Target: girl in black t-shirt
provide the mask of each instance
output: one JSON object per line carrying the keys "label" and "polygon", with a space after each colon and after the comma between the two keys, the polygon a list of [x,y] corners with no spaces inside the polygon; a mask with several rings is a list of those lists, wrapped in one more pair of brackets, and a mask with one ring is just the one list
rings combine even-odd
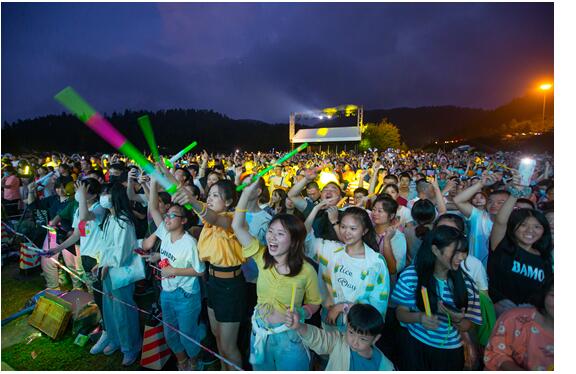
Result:
{"label": "girl in black t-shirt", "polygon": [[488,262],[489,294],[495,305],[497,316],[509,309],[528,302],[533,292],[541,286],[548,277],[552,276],[552,263],[551,259],[552,241],[549,223],[541,212],[531,209],[513,209],[517,199],[522,196],[521,187],[511,189],[511,194],[500,210],[495,219],[490,239],[491,251]]}

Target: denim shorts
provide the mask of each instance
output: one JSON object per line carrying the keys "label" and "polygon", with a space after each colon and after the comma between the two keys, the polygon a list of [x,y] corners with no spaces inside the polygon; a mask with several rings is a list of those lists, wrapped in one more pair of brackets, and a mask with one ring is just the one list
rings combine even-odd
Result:
{"label": "denim shorts", "polygon": [[219,278],[209,275],[207,285],[207,291],[208,307],[214,310],[216,320],[220,322],[241,322],[245,317],[247,309],[246,288],[246,283],[243,275],[241,273],[239,276],[227,279]]}

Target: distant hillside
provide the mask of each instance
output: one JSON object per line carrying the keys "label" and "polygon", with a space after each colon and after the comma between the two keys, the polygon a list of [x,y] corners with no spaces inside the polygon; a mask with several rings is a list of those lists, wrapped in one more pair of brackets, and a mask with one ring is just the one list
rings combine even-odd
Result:
{"label": "distant hillside", "polygon": [[[148,151],[148,147],[137,123],[137,118],[147,113],[151,120],[157,143],[163,152],[176,152],[195,140],[199,142],[199,150],[204,148],[214,151],[227,151],[238,148],[245,150],[266,150],[274,148],[288,149],[288,125],[270,125],[260,121],[250,120],[233,120],[223,115],[209,110],[174,109],[156,112],[134,111],[127,111],[106,116],[115,127],[140,149]],[[64,152],[111,152],[112,148],[75,117],[67,114],[48,116],[6,124],[2,130],[2,152],[17,152],[58,150]]]}
{"label": "distant hillside", "polygon": [[[541,123],[542,97],[533,95],[516,99],[507,104],[493,110],[474,109],[450,106],[364,110],[364,122],[379,122],[383,117],[398,126],[403,140],[408,146],[420,148],[442,139],[469,139],[487,137],[498,137],[516,130],[521,131],[525,128],[547,127],[548,131],[553,128],[553,98],[548,99],[546,112],[547,123]],[[269,124],[261,121],[245,119],[236,120],[210,110],[172,109],[158,112],[128,111],[107,116],[115,126],[143,151],[148,149],[137,123],[137,118],[145,114],[150,116],[159,146],[164,147],[166,152],[176,152],[194,140],[199,141],[200,147],[218,151],[228,151],[238,148],[249,150],[288,149],[288,124]],[[2,129],[2,148],[4,152],[14,152],[59,150],[65,152],[82,152],[111,151],[110,147],[72,115],[62,114],[17,121],[10,124],[5,123]],[[319,122],[312,127],[330,127],[356,124],[356,117],[347,117]]]}

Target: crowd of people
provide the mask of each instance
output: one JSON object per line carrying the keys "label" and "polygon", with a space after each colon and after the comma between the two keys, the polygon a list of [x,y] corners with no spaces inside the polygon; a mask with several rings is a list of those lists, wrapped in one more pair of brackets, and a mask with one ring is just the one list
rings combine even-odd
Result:
{"label": "crowd of people", "polygon": [[[181,370],[201,369],[206,355],[190,338],[200,342],[210,333],[214,336],[223,371],[239,367],[262,370],[551,370],[554,362],[553,155],[530,155],[508,152],[487,153],[461,150],[431,152],[392,150],[332,153],[303,151],[279,165],[279,152],[192,153],[167,166],[163,160],[154,160],[157,171],[178,187],[172,192],[123,155],[4,155],[2,159],[2,221],[28,220],[56,229],[56,243],[45,243],[41,265],[47,288],[60,288],[57,261],[85,276],[88,285],[75,279],[72,287],[103,290],[106,296],[92,292],[102,315],[102,334],[90,354],[124,353],[123,365],[132,365],[139,357],[143,337],[133,295],[138,284],[157,289],[163,320],[180,330],[165,329],[165,338]],[[537,163],[532,175],[522,176],[517,167],[525,156]],[[255,175],[268,166],[275,166],[263,176]]]}

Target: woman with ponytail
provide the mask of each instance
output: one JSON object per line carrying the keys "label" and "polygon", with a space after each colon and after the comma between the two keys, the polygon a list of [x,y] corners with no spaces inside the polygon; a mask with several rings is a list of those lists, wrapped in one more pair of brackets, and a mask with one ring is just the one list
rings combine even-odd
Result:
{"label": "woman with ponytail", "polygon": [[[475,324],[482,324],[478,292],[473,282],[460,267],[468,250],[466,236],[457,229],[447,226],[440,226],[429,232],[420,248],[415,264],[405,269],[398,280],[391,301],[397,306],[396,315],[402,327],[400,334],[400,356],[399,369],[404,370],[462,370],[464,366],[464,353],[460,331],[467,331]],[[427,290],[431,315],[427,315],[421,290],[424,286]]]}
{"label": "woman with ponytail", "polygon": [[406,228],[405,233],[407,243],[408,255],[411,262],[415,260],[416,256],[424,238],[431,229],[437,214],[435,206],[429,199],[420,199],[414,203],[411,213],[413,220]]}

